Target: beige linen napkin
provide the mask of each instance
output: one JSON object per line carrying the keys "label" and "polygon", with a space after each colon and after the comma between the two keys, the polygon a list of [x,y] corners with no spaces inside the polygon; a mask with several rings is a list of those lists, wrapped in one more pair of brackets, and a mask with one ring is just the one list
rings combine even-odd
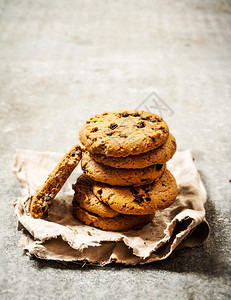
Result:
{"label": "beige linen napkin", "polygon": [[84,261],[104,265],[114,261],[126,264],[142,264],[164,259],[168,257],[176,247],[191,247],[201,245],[209,235],[209,228],[205,218],[204,204],[206,200],[206,192],[192,158],[190,151],[178,151],[168,163],[168,167],[175,177],[178,185],[178,196],[175,202],[168,208],[156,212],[154,220],[139,230],[130,230],[126,232],[115,232],[105,231],[84,225],[72,216],[72,199],[73,195],[72,184],[82,172],[80,166],[76,168],[55,199],[46,216],[42,219],[33,219],[29,212],[29,207],[31,196],[44,182],[47,176],[51,172],[63,155],[59,153],[41,152],[19,149],[15,152],[13,171],[21,184],[22,192],[22,197],[15,200],[15,213],[19,225],[19,229],[23,229],[20,241],[20,245],[28,255],[33,255],[44,259],[62,261]]}

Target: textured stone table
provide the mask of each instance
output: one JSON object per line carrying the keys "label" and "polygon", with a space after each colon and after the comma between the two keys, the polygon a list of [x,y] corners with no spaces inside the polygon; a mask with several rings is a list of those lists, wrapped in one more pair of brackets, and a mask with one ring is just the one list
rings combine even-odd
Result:
{"label": "textured stone table", "polygon": [[[8,1],[0,0],[0,71],[1,157],[1,218],[0,299],[109,299],[186,299],[228,299],[230,295],[230,243],[231,155],[230,149],[231,123],[231,46],[231,8],[230,1],[223,0],[189,1],[106,1],[16,0]],[[99,112],[121,108],[133,108],[137,107],[152,110],[164,116],[177,140],[179,149],[191,149],[208,193],[208,200],[206,204],[207,219],[211,227],[211,234],[206,244],[198,248],[177,250],[167,260],[140,267],[125,267],[121,265],[110,265],[102,268],[93,266],[55,263],[28,258],[17,245],[21,234],[17,231],[11,200],[20,194],[20,188],[11,171],[14,148],[64,152],[78,141],[78,130],[86,118]]]}

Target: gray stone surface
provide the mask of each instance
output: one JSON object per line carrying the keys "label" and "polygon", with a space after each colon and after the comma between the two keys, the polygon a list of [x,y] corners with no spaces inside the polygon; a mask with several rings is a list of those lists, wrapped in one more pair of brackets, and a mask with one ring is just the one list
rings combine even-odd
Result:
{"label": "gray stone surface", "polygon": [[[108,1],[14,0],[8,1],[0,0],[0,73],[1,157],[1,218],[0,295],[1,299],[113,299],[230,299],[230,222],[231,176],[230,172],[231,156],[230,148],[231,124],[231,46],[231,2],[225,0],[187,1]],[[78,130],[85,119],[99,112],[120,108],[135,108],[140,106],[163,114],[177,140],[179,149],[191,149],[208,193],[208,200],[206,204],[207,218],[211,227],[211,234],[207,242],[201,247],[176,251],[167,260],[140,267],[125,267],[121,265],[110,265],[103,268],[71,264],[67,265],[27,258],[18,247],[19,233],[16,229],[16,222],[10,202],[13,198],[20,195],[20,188],[11,171],[12,159],[15,148],[56,151],[64,152],[78,141]],[[163,102],[152,96],[142,103],[154,91],[165,101]]]}

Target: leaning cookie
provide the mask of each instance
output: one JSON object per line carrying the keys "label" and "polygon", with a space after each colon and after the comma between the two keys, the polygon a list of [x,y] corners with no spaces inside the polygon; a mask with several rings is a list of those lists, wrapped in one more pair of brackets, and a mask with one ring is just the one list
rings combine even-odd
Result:
{"label": "leaning cookie", "polygon": [[64,184],[81,159],[81,155],[82,153],[80,145],[76,145],[64,155],[64,156],[53,171],[49,175],[43,186],[34,194],[31,204],[30,209],[31,213],[34,218],[41,218],[46,210],[49,208],[53,200]]}
{"label": "leaning cookie", "polygon": [[100,115],[96,115],[88,120],[84,126],[80,129],[79,138],[82,144],[87,148],[89,152],[102,154],[107,156],[120,157],[125,157],[129,155],[136,155],[155,149],[164,143],[168,137],[169,131],[168,127],[164,120],[159,116],[153,113],[139,110],[121,110],[117,111],[106,112]]}
{"label": "leaning cookie", "polygon": [[153,150],[137,155],[130,155],[126,157],[116,157],[108,156],[96,153],[89,153],[92,159],[102,164],[110,166],[116,168],[122,168],[135,169],[144,168],[156,164],[165,164],[169,160],[170,160],[176,151],[176,142],[174,136],[170,133],[165,143],[159,147]]}
{"label": "leaning cookie", "polygon": [[80,207],[81,206],[76,205],[73,209],[73,214],[82,222],[87,225],[93,226],[107,231],[127,231],[133,228],[141,227],[142,226],[148,223],[153,219],[154,215],[155,214],[151,214],[143,216],[130,216],[120,215],[113,218],[104,218],[89,212]]}
{"label": "leaning cookie", "polygon": [[95,182],[93,189],[94,194],[102,201],[108,205],[114,210],[124,214],[141,215],[152,213],[159,209],[163,209],[169,206],[173,203],[176,198],[177,194],[177,185],[175,179],[171,173],[167,168],[161,177],[152,183],[147,185],[139,186],[136,187],[132,186],[129,187],[109,186],[105,184]]}
{"label": "leaning cookie", "polygon": [[93,181],[84,174],[83,174],[79,176],[76,183],[72,185],[72,187],[75,192],[73,200],[73,205],[77,204],[82,208],[86,210],[91,213],[97,214],[101,217],[105,217],[112,218],[118,215],[119,215],[119,213],[115,211],[106,204],[97,198],[94,194],[92,189],[93,185]]}
{"label": "leaning cookie", "polygon": [[158,164],[150,166],[146,168],[140,169],[120,169],[111,167],[98,163],[92,159],[86,149],[82,154],[82,160],[81,162],[84,173],[92,179],[97,181],[111,185],[127,186],[132,185],[138,185],[145,184],[153,182],[156,178],[160,177],[165,169],[166,164]]}

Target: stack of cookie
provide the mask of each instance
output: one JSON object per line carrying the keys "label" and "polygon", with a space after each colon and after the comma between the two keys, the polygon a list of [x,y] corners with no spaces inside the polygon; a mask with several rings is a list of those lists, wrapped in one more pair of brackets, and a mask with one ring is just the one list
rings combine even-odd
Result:
{"label": "stack of cookie", "polygon": [[176,142],[167,125],[161,117],[153,113],[142,111],[130,110],[128,111],[117,111],[107,112],[90,118],[81,129],[79,134],[80,140],[85,147],[82,152],[82,167],[84,174],[81,175],[73,186],[75,192],[73,202],[75,215],[85,224],[90,225],[106,230],[125,231],[135,227],[143,225],[152,220],[155,212],[159,209],[163,209],[171,205],[177,196],[177,186],[174,177],[166,167],[166,162],[172,157],[176,150]]}

